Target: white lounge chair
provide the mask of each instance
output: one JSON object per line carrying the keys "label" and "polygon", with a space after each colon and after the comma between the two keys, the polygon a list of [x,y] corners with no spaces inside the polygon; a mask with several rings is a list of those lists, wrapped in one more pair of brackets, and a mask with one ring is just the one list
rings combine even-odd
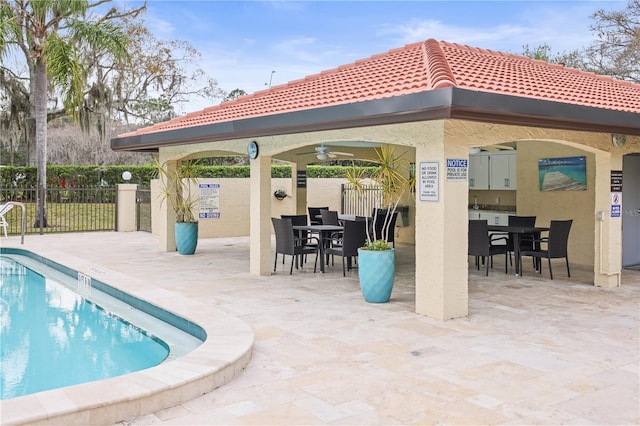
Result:
{"label": "white lounge chair", "polygon": [[5,217],[5,214],[9,212],[14,206],[15,205],[11,203],[8,203],[0,205],[0,226],[2,226],[4,230],[4,234],[6,238],[8,235],[7,229],[8,227],[8,223]]}

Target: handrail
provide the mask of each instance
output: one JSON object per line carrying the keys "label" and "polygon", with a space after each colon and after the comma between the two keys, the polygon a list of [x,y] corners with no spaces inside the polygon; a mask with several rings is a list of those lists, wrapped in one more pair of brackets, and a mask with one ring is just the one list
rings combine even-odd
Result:
{"label": "handrail", "polygon": [[5,204],[20,206],[22,211],[21,220],[21,244],[24,244],[24,239],[26,227],[26,207],[24,203],[12,201],[9,201]]}

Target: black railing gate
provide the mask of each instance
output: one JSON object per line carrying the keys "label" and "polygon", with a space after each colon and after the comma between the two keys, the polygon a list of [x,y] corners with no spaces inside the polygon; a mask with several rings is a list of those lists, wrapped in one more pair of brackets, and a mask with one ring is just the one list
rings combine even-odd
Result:
{"label": "black railing gate", "polygon": [[138,187],[136,194],[136,213],[137,231],[152,232],[151,217],[151,190],[147,187]]}

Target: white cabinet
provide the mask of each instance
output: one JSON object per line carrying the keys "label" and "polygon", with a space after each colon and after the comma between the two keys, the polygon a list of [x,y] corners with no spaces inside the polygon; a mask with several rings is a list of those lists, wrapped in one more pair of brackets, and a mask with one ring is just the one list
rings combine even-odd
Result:
{"label": "white cabinet", "polygon": [[492,212],[482,211],[479,215],[479,220],[487,220],[488,225],[504,225],[504,226],[508,225],[508,219],[509,213],[504,213]]}
{"label": "white cabinet", "polygon": [[470,209],[468,211],[468,220],[487,220],[488,225],[508,225],[508,216],[515,213],[507,213],[491,211]]}
{"label": "white cabinet", "polygon": [[478,190],[516,190],[516,178],[517,174],[516,165],[517,153],[513,151],[499,152],[473,154],[469,156],[469,189]]}
{"label": "white cabinet", "polygon": [[516,180],[516,162],[517,158],[515,152],[490,153],[489,168],[490,175],[489,184],[489,189],[496,190],[515,190],[517,181]]}
{"label": "white cabinet", "polygon": [[484,190],[489,189],[489,156],[485,154],[479,154],[475,155],[470,155],[469,160],[469,167],[468,171],[469,175],[469,189],[480,190]]}

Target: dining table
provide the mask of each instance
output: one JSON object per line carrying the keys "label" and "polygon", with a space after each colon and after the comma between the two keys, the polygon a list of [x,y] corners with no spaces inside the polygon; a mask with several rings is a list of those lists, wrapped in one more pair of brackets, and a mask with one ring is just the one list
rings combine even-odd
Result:
{"label": "dining table", "polygon": [[320,270],[323,274],[325,271],[325,241],[327,241],[333,233],[338,232],[342,232],[344,229],[344,227],[339,225],[316,225],[299,225],[293,226],[294,230],[304,231],[308,231],[319,235],[319,244],[320,266]]}
{"label": "dining table", "polygon": [[515,272],[516,277],[520,275],[520,260],[521,256],[520,251],[520,238],[524,235],[532,235],[535,240],[539,240],[542,232],[549,231],[548,227],[509,225],[488,225],[488,231],[491,232],[508,234],[509,238],[513,239],[514,254],[516,263]]}

